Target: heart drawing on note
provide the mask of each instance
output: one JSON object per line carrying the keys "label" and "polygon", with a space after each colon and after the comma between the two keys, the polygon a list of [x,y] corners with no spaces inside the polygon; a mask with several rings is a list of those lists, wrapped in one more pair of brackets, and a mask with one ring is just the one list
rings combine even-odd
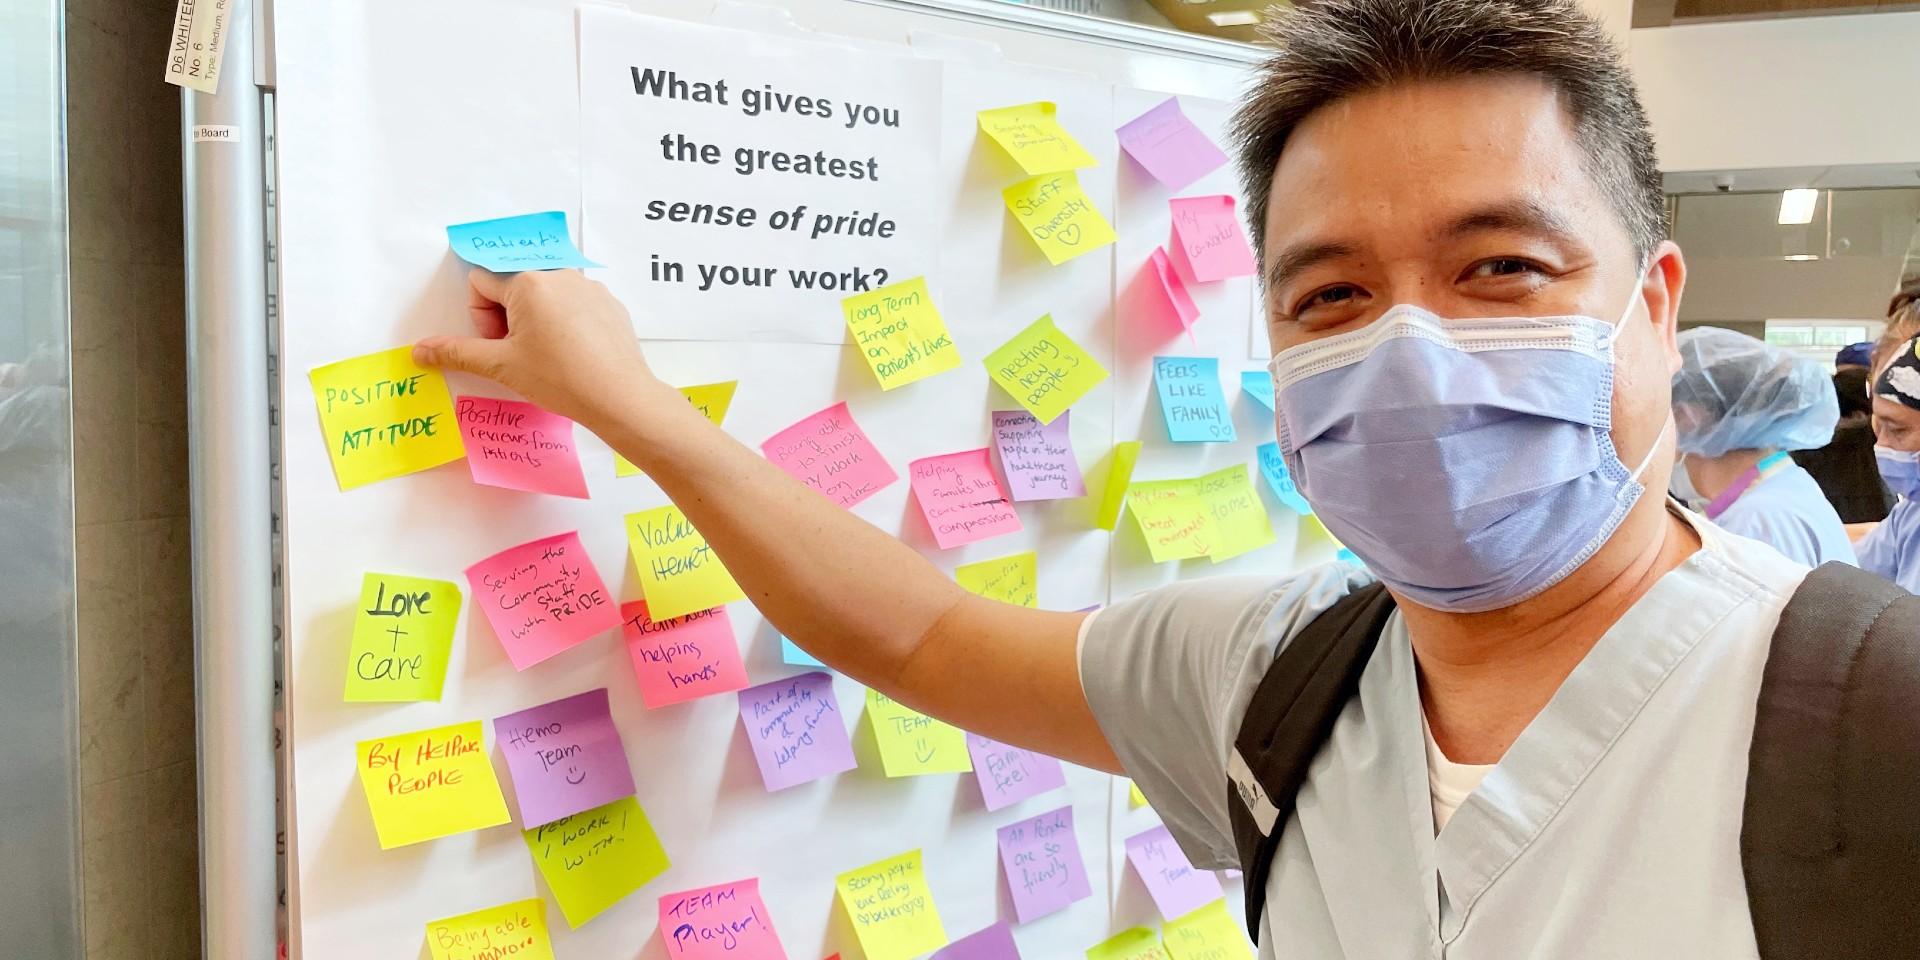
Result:
{"label": "heart drawing on note", "polygon": [[1065,245],[1078,245],[1082,238],[1082,232],[1080,224],[1069,224],[1058,232],[1055,236],[1056,240]]}

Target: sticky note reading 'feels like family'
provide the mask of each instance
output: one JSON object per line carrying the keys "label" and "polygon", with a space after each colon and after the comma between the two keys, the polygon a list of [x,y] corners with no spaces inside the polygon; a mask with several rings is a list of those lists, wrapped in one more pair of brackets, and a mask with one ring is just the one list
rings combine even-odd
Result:
{"label": "sticky note reading 'feels like family'", "polygon": [[1086,955],[1087,960],[1169,960],[1157,932],[1145,927],[1132,927],[1087,950]]}
{"label": "sticky note reading 'feels like family'", "polygon": [[748,688],[739,693],[739,715],[767,791],[775,791],[854,769],[856,762],[843,717],[834,694],[831,675],[823,672],[812,672]]}
{"label": "sticky note reading 'feels like family'", "polygon": [[1119,145],[1157,180],[1168,188],[1180,190],[1226,163],[1226,155],[1183,113],[1177,97],[1167,100],[1117,129]]}
{"label": "sticky note reading 'feels like family'", "polygon": [[570,927],[577,928],[666,871],[671,864],[642,808],[632,796],[523,831],[523,839]]}
{"label": "sticky note reading 'feels like family'", "polygon": [[967,745],[985,808],[989,811],[996,811],[1033,796],[1065,787],[1064,769],[1057,759],[999,742],[986,737],[967,733]]}
{"label": "sticky note reading 'feels like family'", "polygon": [[760,895],[757,879],[748,879],[715,886],[667,894],[660,897],[658,927],[671,960],[725,960],[736,957],[746,960],[786,960],[787,955],[776,934],[769,913]]}
{"label": "sticky note reading 'feels like family'", "polygon": [[427,922],[426,937],[432,960],[492,960],[509,956],[517,960],[554,960],[546,919],[544,900],[537,897]]}
{"label": "sticky note reading 'feels like family'", "polygon": [[1011,926],[1005,922],[1000,922],[954,942],[932,955],[928,960],[1022,960],[1012,933]]}
{"label": "sticky note reading 'feels like family'", "polygon": [[945,773],[966,772],[972,768],[964,733],[958,728],[918,712],[870,688],[866,700],[866,714],[875,739],[885,775],[890,778]]}
{"label": "sticky note reading 'feels like family'", "polygon": [[1255,271],[1253,254],[1238,221],[1233,198],[1225,194],[1199,197],[1177,198],[1169,201],[1172,218],[1173,256],[1184,277],[1202,283],[1240,276],[1251,276]]}
{"label": "sticky note reading 'feels like family'", "polygon": [[1043,423],[1051,423],[1095,386],[1108,377],[1108,372],[1092,356],[1058,329],[1050,315],[1044,315],[987,356],[984,362],[991,377],[1011,397]]}
{"label": "sticky note reading 'feels like family'", "polygon": [[447,383],[439,371],[422,367],[412,361],[412,347],[402,347],[315,367],[309,374],[324,438],[341,491],[438,466],[465,456]]}
{"label": "sticky note reading 'feels like family'", "polygon": [[598,634],[616,628],[620,622],[618,608],[574,531],[521,544],[467,567],[466,574],[478,609],[483,612],[516,669],[522,671]]}
{"label": "sticky note reading 'feels like family'", "polygon": [[1042,424],[1030,413],[1023,411],[997,411],[992,414],[994,440],[1011,495],[1016,502],[1084,497],[1087,489],[1070,440],[1070,411],[1065,411],[1049,424]]}
{"label": "sticky note reading 'feels like family'", "polygon": [[482,741],[482,723],[475,721],[361,741],[357,746],[357,771],[371,811],[382,850],[501,824],[510,819],[504,799]]}
{"label": "sticky note reading 'feels like family'", "polygon": [[1169,920],[1164,927],[1164,945],[1172,960],[1251,960],[1252,954],[1245,934],[1229,912],[1223,898],[1215,900],[1176,919]]}
{"label": "sticky note reading 'feels like family'", "polygon": [[354,621],[344,698],[348,702],[402,702],[440,699],[461,602],[459,587],[444,581],[370,572],[364,576]]}
{"label": "sticky note reading 'feels like family'", "polygon": [[1004,203],[1051,264],[1056,266],[1115,242],[1116,236],[1111,226],[1084,191],[1074,173],[1045,173],[1011,185],[1002,191]]}
{"label": "sticky note reading 'feels like family'", "polygon": [[716,607],[745,598],[744,594],[705,539],[677,507],[669,505],[626,515],[625,519],[631,553],[651,617],[657,622]]}
{"label": "sticky note reading 'feels like family'", "polygon": [[602,265],[587,259],[575,246],[569,234],[566,215],[560,210],[451,225],[447,227],[449,246],[463,260],[496,273],[504,273],[565,268],[598,267]]}
{"label": "sticky note reading 'feels like family'", "polygon": [[1178,846],[1165,826],[1159,826],[1125,840],[1128,861],[1145,885],[1164,919],[1171,921],[1222,897],[1222,889],[1215,875],[1195,868]]}
{"label": "sticky note reading 'feels like family'", "polygon": [[1074,170],[1095,166],[1098,162],[1059,123],[1053,102],[1040,101],[1032,103],[981,111],[977,114],[979,128],[998,144],[1028,175]]}
{"label": "sticky note reading 'feels like family'", "polygon": [[1058,911],[1073,903],[1091,896],[1091,889],[1075,833],[1072,807],[1068,805],[1032,818],[1015,822],[999,829],[997,835],[1002,864],[1019,922],[1023,924]]}
{"label": "sticky note reading 'feels like family'", "polygon": [[955,581],[964,589],[986,598],[1020,606],[1037,607],[1037,554],[1031,551],[959,566],[955,570]]}
{"label": "sticky note reading 'feels like family'", "polygon": [[642,600],[622,605],[623,631],[643,701],[650,710],[711,695],[744,689],[749,683],[727,608],[715,607],[656,622],[650,618],[648,605]]}
{"label": "sticky note reading 'feels like family'", "polygon": [[850,920],[866,960],[912,960],[946,944],[947,937],[924,874],[921,851],[917,849],[836,876],[837,895]]}
{"label": "sticky note reading 'feels like family'", "polygon": [[[678,388],[679,392],[704,416],[717,427],[721,425],[737,390],[738,380]],[[614,456],[616,478],[638,475],[643,472],[623,456],[616,452]]]}
{"label": "sticky note reading 'feels like family'", "polygon": [[843,313],[855,347],[871,369],[883,390],[889,390],[958,367],[962,360],[922,278],[914,278],[842,300]]}
{"label": "sticky note reading 'feels like family'", "polygon": [[522,827],[533,827],[635,794],[635,788],[626,753],[611,715],[607,689],[600,688],[495,718],[495,738],[507,763],[514,786]]}
{"label": "sticky note reading 'feels like family'", "polygon": [[853,507],[897,480],[897,476],[849,412],[844,400],[809,416],[768,439],[760,448],[768,460],[795,478],[843,507]]}
{"label": "sticky note reading 'feels like family'", "polygon": [[1270,442],[1259,445],[1255,450],[1263,477],[1281,503],[1298,515],[1312,514],[1311,506],[1300,493],[1292,479],[1277,442]]}
{"label": "sticky note reading 'feels like family'", "polygon": [[462,396],[456,399],[456,413],[467,452],[468,465],[475,482],[485,485],[585,499],[589,494],[574,442],[573,421],[524,402],[486,397]]}
{"label": "sticky note reading 'feels like family'", "polygon": [[1222,391],[1218,375],[1218,359],[1214,357],[1184,357],[1160,356],[1154,358],[1154,380],[1169,438],[1175,442],[1230,442],[1236,440],[1236,431]]}
{"label": "sticky note reading 'feels like family'", "polygon": [[1021,523],[992,468],[988,450],[983,448],[914,460],[909,466],[910,481],[917,503],[939,547],[945,549],[1021,530]]}

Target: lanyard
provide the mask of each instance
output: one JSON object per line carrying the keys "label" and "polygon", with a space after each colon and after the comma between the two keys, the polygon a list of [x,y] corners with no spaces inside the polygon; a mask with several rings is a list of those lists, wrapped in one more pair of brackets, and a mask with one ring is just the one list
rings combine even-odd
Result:
{"label": "lanyard", "polygon": [[1744,493],[1761,480],[1772,476],[1787,468],[1789,454],[1785,451],[1779,451],[1764,458],[1739,476],[1732,485],[1709,503],[1706,508],[1706,516],[1710,519],[1716,519],[1736,502]]}

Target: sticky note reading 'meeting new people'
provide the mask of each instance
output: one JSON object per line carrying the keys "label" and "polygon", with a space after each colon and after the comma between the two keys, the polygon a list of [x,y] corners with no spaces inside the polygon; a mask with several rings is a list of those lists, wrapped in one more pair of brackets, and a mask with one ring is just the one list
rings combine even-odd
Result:
{"label": "sticky note reading 'meeting new people'", "polygon": [[1069,413],[1065,412],[1051,423],[1043,425],[1030,413],[1023,411],[997,411],[991,414],[995,443],[1011,495],[1015,501],[1051,500],[1084,496],[1087,491],[1070,439]]}
{"label": "sticky note reading 'meeting new people'", "polygon": [[1177,442],[1230,442],[1236,440],[1236,431],[1222,392],[1218,376],[1218,359],[1213,357],[1182,357],[1160,356],[1154,358],[1154,378],[1162,412],[1171,440]]}
{"label": "sticky note reading 'meeting new people'", "polygon": [[344,697],[346,702],[396,702],[440,699],[462,597],[458,586],[444,581],[370,572],[364,576],[354,623]]}
{"label": "sticky note reading 'meeting new people'", "polygon": [[768,439],[760,448],[768,460],[795,478],[843,507],[853,507],[897,480],[897,476],[851,416],[844,401],[809,416]]}
{"label": "sticky note reading 'meeting new people'", "polygon": [[838,875],[836,882],[837,896],[845,909],[867,960],[910,960],[947,944],[947,937],[922,869],[922,852],[918,849]]}
{"label": "sticky note reading 'meeting new people'", "polygon": [[475,482],[498,487],[584,499],[589,496],[573,438],[573,421],[528,403],[488,397],[460,396],[455,407],[467,453],[468,465]]}
{"label": "sticky note reading 'meeting new people'", "polygon": [[1095,166],[1098,162],[1057,121],[1055,104],[1041,101],[1032,103],[981,111],[977,114],[979,128],[991,138],[1029,175],[1075,170]]}
{"label": "sticky note reading 'meeting new people'", "polygon": [[651,617],[659,622],[743,599],[745,595],[702,535],[676,506],[670,505],[630,514],[625,517],[631,553]]}
{"label": "sticky note reading 'meeting new people'", "polygon": [[920,713],[873,689],[868,689],[866,701],[866,714],[876,741],[884,773],[889,778],[944,773],[966,772],[972,768],[964,733],[958,728]]}
{"label": "sticky note reading 'meeting new people'", "polygon": [[1109,374],[1092,356],[1059,330],[1050,315],[1044,315],[990,354],[984,361],[990,376],[1013,398],[1043,423],[1051,423],[1095,386],[1107,378]]}
{"label": "sticky note reading 'meeting new people'", "polygon": [[671,864],[641,806],[633,797],[628,797],[523,831],[523,838],[537,866],[571,927],[577,928],[667,870]]}
{"label": "sticky note reading 'meeting new people'", "polygon": [[1163,185],[1176,190],[1181,189],[1223,165],[1228,158],[1182,111],[1178,99],[1174,96],[1117,129],[1119,145]]}
{"label": "sticky note reading 'meeting new people'", "polygon": [[759,891],[757,879],[748,879],[700,889],[667,894],[660,897],[658,927],[671,960],[724,960],[735,957],[745,960],[787,960]]}
{"label": "sticky note reading 'meeting new people'", "polygon": [[1131,483],[1132,474],[1142,448],[1142,441],[1123,441],[1116,443],[1109,457],[1107,472],[1102,488],[1102,496],[1097,518],[1097,525],[1102,529],[1110,531],[1115,529]]}
{"label": "sticky note reading 'meeting new people'", "polygon": [[522,671],[620,623],[618,609],[574,531],[533,541],[498,553],[467,568],[466,573],[478,609],[483,612],[516,669]]}
{"label": "sticky note reading 'meeting new people'", "polygon": [[441,372],[419,366],[412,359],[412,347],[402,347],[331,363],[309,371],[322,429],[339,487],[343,490],[427,469],[462,458],[464,450],[448,387]]}
{"label": "sticky note reading 'meeting new people'", "polygon": [[1022,960],[1011,931],[1011,926],[1005,922],[1000,922],[955,941],[932,955],[927,960]]}
{"label": "sticky note reading 'meeting new people'", "polygon": [[[715,426],[721,426],[737,389],[738,380],[684,387],[678,391]],[[614,456],[616,478],[638,475],[643,472],[623,456],[616,452]]]}
{"label": "sticky note reading 'meeting new people'", "polygon": [[1198,870],[1190,863],[1165,826],[1159,826],[1125,840],[1128,861],[1147,888],[1164,919],[1171,920],[1184,916],[1203,905],[1221,898],[1222,889],[1217,878],[1211,873]]}
{"label": "sticky note reading 'meeting new people'", "polygon": [[825,672],[812,672],[748,688],[739,693],[739,715],[767,791],[775,791],[854,769],[856,762],[841,711],[834,696],[832,678]]}
{"label": "sticky note reading 'meeting new people'", "polygon": [[909,466],[910,481],[917,503],[939,547],[945,549],[1021,530],[1019,518],[993,470],[987,448],[914,460]]}
{"label": "sticky note reading 'meeting new people'", "polygon": [[537,826],[636,793],[625,749],[611,716],[607,689],[600,688],[495,718],[495,737],[512,776],[523,828]]}
{"label": "sticky note reading 'meeting new people'", "polygon": [[426,937],[432,960],[492,960],[509,957],[519,960],[555,960],[545,919],[545,901],[536,897],[451,917],[430,921],[426,924]]}
{"label": "sticky note reading 'meeting new people'", "polygon": [[1164,928],[1164,945],[1172,960],[1251,960],[1252,954],[1245,934],[1228,911],[1224,899],[1217,899],[1176,919],[1169,919]]}
{"label": "sticky note reading 'meeting new people'", "polygon": [[973,769],[977,779],[985,808],[990,811],[996,811],[1033,796],[1065,787],[1064,769],[1057,759],[999,742],[986,737],[967,733],[967,743]]}
{"label": "sticky note reading 'meeting new people'", "polygon": [[958,566],[955,570],[955,580],[963,588],[982,597],[1021,606],[1037,607],[1037,554],[1031,550],[1023,553]]}
{"label": "sticky note reading 'meeting new people'", "polygon": [[569,234],[566,215],[561,210],[536,213],[447,226],[450,248],[463,260],[496,273],[602,266],[585,257],[574,244]]}
{"label": "sticky note reading 'meeting new people'", "polygon": [[997,832],[1002,864],[1019,922],[1023,924],[1058,911],[1073,903],[1091,896],[1091,890],[1075,832],[1071,805],[1001,827]]}
{"label": "sticky note reading 'meeting new people'", "polygon": [[874,373],[882,389],[888,390],[958,367],[962,360],[922,278],[917,277],[844,299],[841,306],[854,345]]}
{"label": "sticky note reading 'meeting new people'", "polygon": [[1256,270],[1253,255],[1236,217],[1233,197],[1225,195],[1170,199],[1174,259],[1185,277],[1200,282],[1211,282],[1231,277],[1252,275]]}
{"label": "sticky note reading 'meeting new people'", "polygon": [[1087,960],[1169,960],[1158,934],[1146,927],[1132,927],[1087,950],[1086,955]]}
{"label": "sticky note reading 'meeting new people'", "polygon": [[1298,515],[1312,514],[1312,507],[1299,492],[1291,477],[1277,442],[1269,442],[1257,446],[1256,451],[1262,475],[1279,500]]}
{"label": "sticky note reading 'meeting new people'", "polygon": [[504,823],[510,819],[502,793],[483,746],[481,722],[475,721],[361,741],[357,746],[357,771],[372,814],[382,850]]}
{"label": "sticky note reading 'meeting new people'", "polygon": [[747,686],[747,676],[730,618],[724,606],[711,608],[660,621],[653,621],[645,601],[635,601],[622,605],[623,628],[630,657],[644,704],[651,710],[715,694],[741,690]]}
{"label": "sticky note reading 'meeting new people'", "polygon": [[1074,173],[1064,172],[1043,174],[1011,185],[1002,191],[1005,204],[1052,265],[1056,266],[1115,242],[1116,236],[1111,226],[1084,191]]}

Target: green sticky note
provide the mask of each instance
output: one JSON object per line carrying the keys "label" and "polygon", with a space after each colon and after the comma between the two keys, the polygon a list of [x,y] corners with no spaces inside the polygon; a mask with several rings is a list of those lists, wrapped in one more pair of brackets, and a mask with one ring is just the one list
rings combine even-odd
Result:
{"label": "green sticky note", "polygon": [[1019,554],[958,566],[955,571],[956,582],[965,589],[977,595],[1007,603],[1029,607],[1037,607],[1037,554],[1031,550]]}
{"label": "green sticky note", "polygon": [[356,611],[347,668],[344,699],[349,702],[402,702],[440,699],[462,598],[461,590],[452,582],[378,573],[365,574]]}
{"label": "green sticky note", "polygon": [[1132,927],[1085,951],[1087,960],[1170,960],[1158,936],[1150,927]]}
{"label": "green sticky note", "polygon": [[1110,456],[1107,476],[1102,491],[1097,523],[1100,528],[1111,531],[1116,527],[1142,446],[1141,441],[1124,441],[1116,444]]}
{"label": "green sticky note", "polygon": [[626,797],[522,832],[523,836],[538,869],[552,891],[570,927],[577,928],[666,871],[671,864],[642,808],[634,797]]}
{"label": "green sticky note", "polygon": [[1164,925],[1165,949],[1173,960],[1252,960],[1252,955],[1246,936],[1228,911],[1225,900],[1216,900]]}
{"label": "green sticky note", "polygon": [[885,775],[890,778],[971,771],[972,765],[964,731],[918,712],[871,688],[867,693],[866,716],[873,732]]}
{"label": "green sticky note", "polygon": [[867,960],[912,960],[947,944],[948,940],[924,874],[921,850],[915,850],[837,875],[836,886],[838,897],[846,911]]}
{"label": "green sticky note", "polygon": [[1074,341],[1059,331],[1050,315],[1044,315],[986,357],[984,363],[991,377],[1011,397],[1043,424],[1051,423],[1095,386],[1108,377],[1108,371]]}

